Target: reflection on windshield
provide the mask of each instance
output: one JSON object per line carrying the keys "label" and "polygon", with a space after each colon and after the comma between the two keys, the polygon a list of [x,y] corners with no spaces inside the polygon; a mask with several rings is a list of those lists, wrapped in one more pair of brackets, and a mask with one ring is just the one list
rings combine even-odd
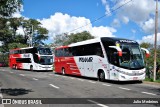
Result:
{"label": "reflection on windshield", "polygon": [[39,63],[43,65],[52,65],[53,63],[53,56],[41,56],[40,61]]}
{"label": "reflection on windshield", "polygon": [[39,54],[44,55],[52,55],[52,52],[50,48],[38,48],[38,50]]}
{"label": "reflection on windshield", "polygon": [[142,56],[142,55],[138,46],[132,46],[126,45],[122,45],[121,48],[123,53],[122,57],[119,58],[120,65],[121,67],[135,69],[144,67],[144,62]]}

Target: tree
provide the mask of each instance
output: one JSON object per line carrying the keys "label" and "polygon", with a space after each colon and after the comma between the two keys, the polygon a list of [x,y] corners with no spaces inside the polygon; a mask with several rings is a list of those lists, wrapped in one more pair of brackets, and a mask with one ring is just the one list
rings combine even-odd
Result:
{"label": "tree", "polygon": [[54,42],[57,46],[64,45],[68,45],[69,44],[78,42],[90,39],[91,39],[95,38],[88,32],[86,31],[82,31],[84,32],[73,34],[73,33],[69,35],[64,34],[60,35],[55,35],[57,36],[53,39],[56,40]]}
{"label": "tree", "polygon": [[[140,46],[149,50],[150,52],[150,57],[148,58],[144,57],[145,59],[146,66],[147,70],[147,72],[146,72],[148,77],[151,78],[151,76],[154,76],[149,73],[153,73],[149,71],[153,71],[154,59],[154,49],[152,44],[148,43],[144,43],[146,42],[142,43],[141,42]],[[160,50],[158,47],[157,52],[157,63],[160,64]],[[160,78],[160,74],[159,76],[156,77],[159,78]]]}
{"label": "tree", "polygon": [[32,35],[32,40],[33,40],[32,42],[34,46],[43,45],[44,45],[43,39],[44,40],[48,39],[47,33],[48,35],[48,31],[47,29],[42,27],[40,22],[34,19],[30,19],[28,20],[22,19],[21,24],[22,22],[22,26],[24,33],[24,38],[23,42],[24,44],[28,43],[26,42],[29,41],[29,40]]}
{"label": "tree", "polygon": [[23,0],[0,0],[0,17],[10,17],[14,12],[19,11],[20,11],[22,3],[23,3]]}
{"label": "tree", "polygon": [[27,45],[26,44],[18,43],[9,43],[8,46],[9,49],[22,48],[27,47]]}
{"label": "tree", "polygon": [[152,44],[144,42],[139,45],[142,47],[148,49],[152,46],[150,45]]}
{"label": "tree", "polygon": [[[9,50],[9,44],[11,43],[15,43],[24,45],[28,46],[30,37],[32,36],[33,40],[33,42],[32,40],[34,46],[43,45],[44,45],[43,39],[44,40],[48,39],[47,33],[48,35],[48,30],[42,27],[41,28],[41,23],[34,19],[31,19],[27,20],[23,18],[10,18],[6,20],[4,18],[0,18],[5,20],[0,20],[0,24],[1,23],[4,25],[0,25],[0,36],[1,34],[0,38],[0,42],[1,40],[3,44],[3,49],[0,50],[7,51]],[[23,29],[24,33],[24,35],[20,34],[18,34],[16,33],[18,28],[19,28]],[[16,45],[16,47],[19,47],[19,45]]]}
{"label": "tree", "polygon": [[9,28],[8,24],[8,20],[9,18],[14,12],[19,11],[20,11],[21,5],[22,7],[23,0],[0,0],[0,42],[4,43],[3,44],[3,46],[0,46],[1,49],[0,49],[3,53],[4,52],[8,51],[8,46],[7,44],[13,41],[13,39],[11,35],[12,35],[12,33]]}
{"label": "tree", "polygon": [[90,39],[91,39],[95,38],[89,33],[90,32],[84,31],[83,32],[75,34],[70,34],[68,37],[68,39],[69,40],[65,41],[64,45],[68,45],[69,44],[78,42]]}

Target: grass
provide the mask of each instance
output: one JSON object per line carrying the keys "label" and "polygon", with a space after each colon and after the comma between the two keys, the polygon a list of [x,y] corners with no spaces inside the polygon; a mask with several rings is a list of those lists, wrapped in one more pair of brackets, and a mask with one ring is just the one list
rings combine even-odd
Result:
{"label": "grass", "polygon": [[145,78],[144,82],[145,81],[153,82],[160,83],[160,79],[159,79],[155,81],[153,81],[153,78]]}

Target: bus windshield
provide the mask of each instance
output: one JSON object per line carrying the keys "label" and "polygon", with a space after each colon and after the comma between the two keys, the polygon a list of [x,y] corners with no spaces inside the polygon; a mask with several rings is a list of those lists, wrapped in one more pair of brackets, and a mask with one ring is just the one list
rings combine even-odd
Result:
{"label": "bus windshield", "polygon": [[138,45],[121,45],[122,53],[123,53],[121,58],[120,56],[119,59],[119,66],[125,68],[133,69],[137,69],[144,68],[144,63],[142,54]]}
{"label": "bus windshield", "polygon": [[38,48],[38,50],[39,54],[44,55],[52,55],[52,52],[50,48]]}
{"label": "bus windshield", "polygon": [[122,56],[118,56],[117,51],[116,49],[110,48],[106,45],[106,42],[104,42],[105,49],[107,54],[107,56],[109,63],[110,63],[116,66],[128,69],[136,70],[144,68],[145,65],[144,64],[143,55],[141,51],[140,50],[139,45],[135,44],[137,45],[133,44],[120,44],[120,48],[122,49]]}
{"label": "bus windshield", "polygon": [[39,63],[43,65],[52,65],[53,63],[53,56],[41,56]]}

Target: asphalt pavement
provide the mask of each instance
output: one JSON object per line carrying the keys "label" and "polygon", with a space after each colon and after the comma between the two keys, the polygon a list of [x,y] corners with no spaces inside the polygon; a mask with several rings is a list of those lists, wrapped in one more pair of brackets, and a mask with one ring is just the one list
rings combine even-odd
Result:
{"label": "asphalt pavement", "polygon": [[[147,104],[146,103],[142,104],[142,99],[146,100],[146,98],[153,100],[152,98],[157,98],[159,102],[160,100],[160,85],[149,84],[136,82],[120,82],[110,81],[100,82],[96,80],[98,79],[89,78],[64,75],[57,74],[53,72],[38,72],[22,70],[14,70],[7,67],[4,67],[0,68],[0,86],[1,90],[0,97],[5,99],[10,98],[14,99],[18,98],[23,99],[38,99],[40,98],[53,104],[32,105],[28,105],[22,104],[24,105],[17,104],[13,105],[9,104],[1,104],[0,107],[22,107],[20,106],[27,107],[33,107],[31,106],[38,107],[58,107],[78,107],[114,107],[138,107],[136,106],[147,107],[145,106],[151,107],[160,106],[160,105],[156,104],[157,99],[155,99],[155,104],[151,103]],[[128,103],[130,101],[135,101],[136,104],[127,104],[126,100],[129,100]],[[112,102],[114,104],[109,104],[108,102]],[[141,98],[139,103],[139,98]],[[103,102],[105,102],[106,100],[107,104]],[[122,103],[120,104],[115,104],[117,103]]]}

